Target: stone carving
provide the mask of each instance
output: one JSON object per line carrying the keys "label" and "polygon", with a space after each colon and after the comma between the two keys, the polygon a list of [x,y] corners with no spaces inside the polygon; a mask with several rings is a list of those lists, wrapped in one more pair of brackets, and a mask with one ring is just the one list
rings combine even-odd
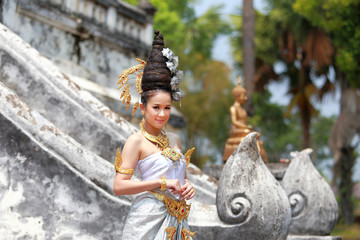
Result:
{"label": "stone carving", "polygon": [[291,218],[290,211],[290,206],[286,194],[267,168],[261,159],[257,146],[257,133],[249,133],[243,140],[227,161],[221,174],[217,194],[216,204],[219,217],[223,222],[230,224],[238,224],[238,235],[237,239],[253,239],[251,240],[264,239],[275,240],[286,239],[287,233]]}
{"label": "stone carving", "polygon": [[287,169],[282,180],[281,184],[288,196],[291,208],[292,220],[290,227],[290,234],[299,235],[307,235],[322,236],[330,234],[336,223],[338,216],[338,206],[334,195],[329,185],[319,173],[312,163],[309,154],[313,150],[305,149],[292,160]]}
{"label": "stone carving", "polygon": [[[246,91],[241,85],[241,79],[239,76],[238,84],[233,90],[233,95],[235,102],[230,108],[231,121],[232,121],[230,132],[230,137],[227,141],[225,147],[223,155],[223,161],[225,162],[237,147],[244,138],[251,132],[253,132],[251,125],[247,125],[247,114],[245,110],[241,106],[247,99]],[[257,145],[260,151],[261,156],[264,162],[268,162],[266,153],[263,147],[263,142],[259,141],[260,135],[258,133]]]}

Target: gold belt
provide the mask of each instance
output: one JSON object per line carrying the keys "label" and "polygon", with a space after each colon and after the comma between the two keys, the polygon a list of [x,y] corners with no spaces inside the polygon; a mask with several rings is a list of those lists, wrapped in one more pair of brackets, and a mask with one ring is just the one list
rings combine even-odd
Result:
{"label": "gold belt", "polygon": [[[187,219],[188,216],[190,212],[190,208],[191,204],[187,205],[184,199],[180,200],[182,201],[177,201],[161,193],[156,192],[152,191],[148,191],[152,194],[159,200],[163,202],[166,206],[167,210],[172,216],[176,217],[177,220],[179,224],[183,219]],[[181,232],[181,236],[182,240],[188,240],[195,235],[196,232],[192,232],[186,228],[182,228]],[[167,239],[169,240],[173,240],[177,231],[177,227],[169,227],[165,229],[165,230],[167,234]]]}
{"label": "gold belt", "polygon": [[159,200],[163,202],[164,202],[165,206],[166,206],[167,210],[172,216],[176,217],[177,220],[179,224],[183,219],[187,219],[188,216],[190,212],[190,208],[191,204],[187,205],[184,199],[183,199],[180,201],[175,200],[161,193],[156,192],[152,191],[148,191],[152,194]]}

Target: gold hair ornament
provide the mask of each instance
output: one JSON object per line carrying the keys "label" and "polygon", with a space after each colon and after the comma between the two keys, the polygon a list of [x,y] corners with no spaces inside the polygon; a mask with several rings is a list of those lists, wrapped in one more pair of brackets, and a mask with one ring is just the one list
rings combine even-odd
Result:
{"label": "gold hair ornament", "polygon": [[[126,101],[126,109],[128,110],[130,105],[133,93],[130,92],[130,84],[126,82],[130,81],[129,80],[129,75],[142,70],[146,65],[146,61],[136,58],[136,59],[140,64],[129,68],[123,71],[123,73],[119,75],[119,79],[117,83],[119,86],[118,85],[118,90],[120,90],[123,86],[123,89],[120,97],[123,101],[124,105]],[[142,92],[141,87],[141,79],[142,81],[143,72],[139,72],[141,73],[136,74],[135,85],[138,93],[140,96]],[[139,106],[139,102],[136,102],[133,107],[132,114],[133,115],[134,115]]]}

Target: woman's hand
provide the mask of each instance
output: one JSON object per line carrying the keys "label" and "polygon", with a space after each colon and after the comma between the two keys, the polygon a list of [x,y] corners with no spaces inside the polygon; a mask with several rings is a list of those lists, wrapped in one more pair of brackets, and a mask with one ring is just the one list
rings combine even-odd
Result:
{"label": "woman's hand", "polygon": [[187,179],[185,179],[185,183],[181,188],[181,194],[179,194],[183,197],[181,198],[188,200],[193,198],[195,194],[195,190],[192,185],[191,185]]}
{"label": "woman's hand", "polygon": [[172,193],[176,194],[180,194],[181,196],[181,187],[180,183],[178,179],[167,179],[166,185],[166,189],[169,189]]}

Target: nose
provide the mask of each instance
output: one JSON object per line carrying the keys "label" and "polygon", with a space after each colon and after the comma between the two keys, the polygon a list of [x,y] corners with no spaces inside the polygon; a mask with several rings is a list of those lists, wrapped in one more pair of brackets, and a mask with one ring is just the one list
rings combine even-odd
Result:
{"label": "nose", "polygon": [[162,108],[159,113],[159,116],[165,116],[164,110]]}

